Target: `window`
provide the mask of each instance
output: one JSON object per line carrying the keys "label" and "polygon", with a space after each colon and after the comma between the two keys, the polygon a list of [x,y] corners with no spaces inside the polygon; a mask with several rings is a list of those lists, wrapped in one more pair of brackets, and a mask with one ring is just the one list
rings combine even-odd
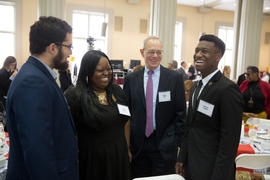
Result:
{"label": "window", "polygon": [[226,45],[226,48],[225,53],[221,60],[220,59],[219,66],[220,70],[223,70],[224,66],[228,65],[233,69],[234,64],[232,50],[233,46],[234,34],[234,30],[232,24],[231,26],[227,25],[222,25],[218,26],[218,37],[223,40],[223,41]]}
{"label": "window", "polygon": [[2,68],[3,63],[5,60],[7,56],[15,56],[15,10],[15,3],[10,2],[6,2],[0,1],[0,24],[2,24],[2,26],[0,26],[0,47],[1,51],[0,56],[0,65]]}
{"label": "window", "polygon": [[74,53],[71,55],[75,57],[78,68],[80,67],[80,61],[85,53],[89,48],[89,46],[87,42],[87,40],[90,36],[95,39],[93,49],[97,50],[101,50],[106,53],[107,49],[106,42],[106,37],[101,36],[102,29],[102,25],[105,19],[105,23],[107,20],[107,15],[106,13],[105,18],[103,13],[92,12],[80,11],[74,11],[72,15],[73,38],[73,52]]}
{"label": "window", "polygon": [[174,61],[175,59],[178,63],[179,64],[180,64],[181,58],[182,41],[182,37],[183,23],[181,21],[177,21],[175,25],[175,38],[174,43],[175,41],[174,46]]}

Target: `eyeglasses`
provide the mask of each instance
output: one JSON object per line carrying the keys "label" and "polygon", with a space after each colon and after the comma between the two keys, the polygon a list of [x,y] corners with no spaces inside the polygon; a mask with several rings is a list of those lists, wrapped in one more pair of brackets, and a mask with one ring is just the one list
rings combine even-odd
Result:
{"label": "eyeglasses", "polygon": [[163,50],[159,50],[155,51],[156,50],[147,49],[149,50],[145,50],[145,53],[150,56],[154,56],[156,53],[158,57],[159,56],[163,55],[164,50],[163,52]]}
{"label": "eyeglasses", "polygon": [[72,44],[70,45],[58,44],[57,45],[66,47],[70,49],[71,51],[73,49],[73,45]]}

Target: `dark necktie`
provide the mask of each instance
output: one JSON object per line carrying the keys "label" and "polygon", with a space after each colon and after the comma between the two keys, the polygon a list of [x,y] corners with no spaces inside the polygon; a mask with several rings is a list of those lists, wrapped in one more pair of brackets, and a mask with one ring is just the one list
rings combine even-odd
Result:
{"label": "dark necktie", "polygon": [[194,112],[196,107],[197,101],[197,100],[201,87],[203,83],[202,84],[202,80],[201,79],[198,83],[194,93],[193,100],[193,106]]}
{"label": "dark necktie", "polygon": [[148,73],[148,79],[146,87],[146,126],[145,135],[148,137],[152,134],[153,130],[153,86],[152,75],[154,72],[153,70],[149,70]]}

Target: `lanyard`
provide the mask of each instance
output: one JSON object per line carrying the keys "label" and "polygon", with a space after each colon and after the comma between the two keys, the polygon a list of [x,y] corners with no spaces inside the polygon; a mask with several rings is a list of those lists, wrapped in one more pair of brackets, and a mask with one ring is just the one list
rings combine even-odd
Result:
{"label": "lanyard", "polygon": [[255,91],[258,86],[259,82],[254,89],[253,91],[251,87],[250,86],[250,91],[251,95],[250,99],[252,102],[252,97]]}

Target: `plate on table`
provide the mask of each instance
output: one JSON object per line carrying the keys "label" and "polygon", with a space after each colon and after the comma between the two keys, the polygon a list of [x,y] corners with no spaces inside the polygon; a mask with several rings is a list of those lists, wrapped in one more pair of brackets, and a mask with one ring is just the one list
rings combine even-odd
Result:
{"label": "plate on table", "polygon": [[261,139],[268,140],[270,140],[270,137],[267,135],[258,135],[257,137]]}
{"label": "plate on table", "polygon": [[260,135],[267,134],[267,131],[263,130],[259,130],[258,129],[257,134],[262,134]]}

